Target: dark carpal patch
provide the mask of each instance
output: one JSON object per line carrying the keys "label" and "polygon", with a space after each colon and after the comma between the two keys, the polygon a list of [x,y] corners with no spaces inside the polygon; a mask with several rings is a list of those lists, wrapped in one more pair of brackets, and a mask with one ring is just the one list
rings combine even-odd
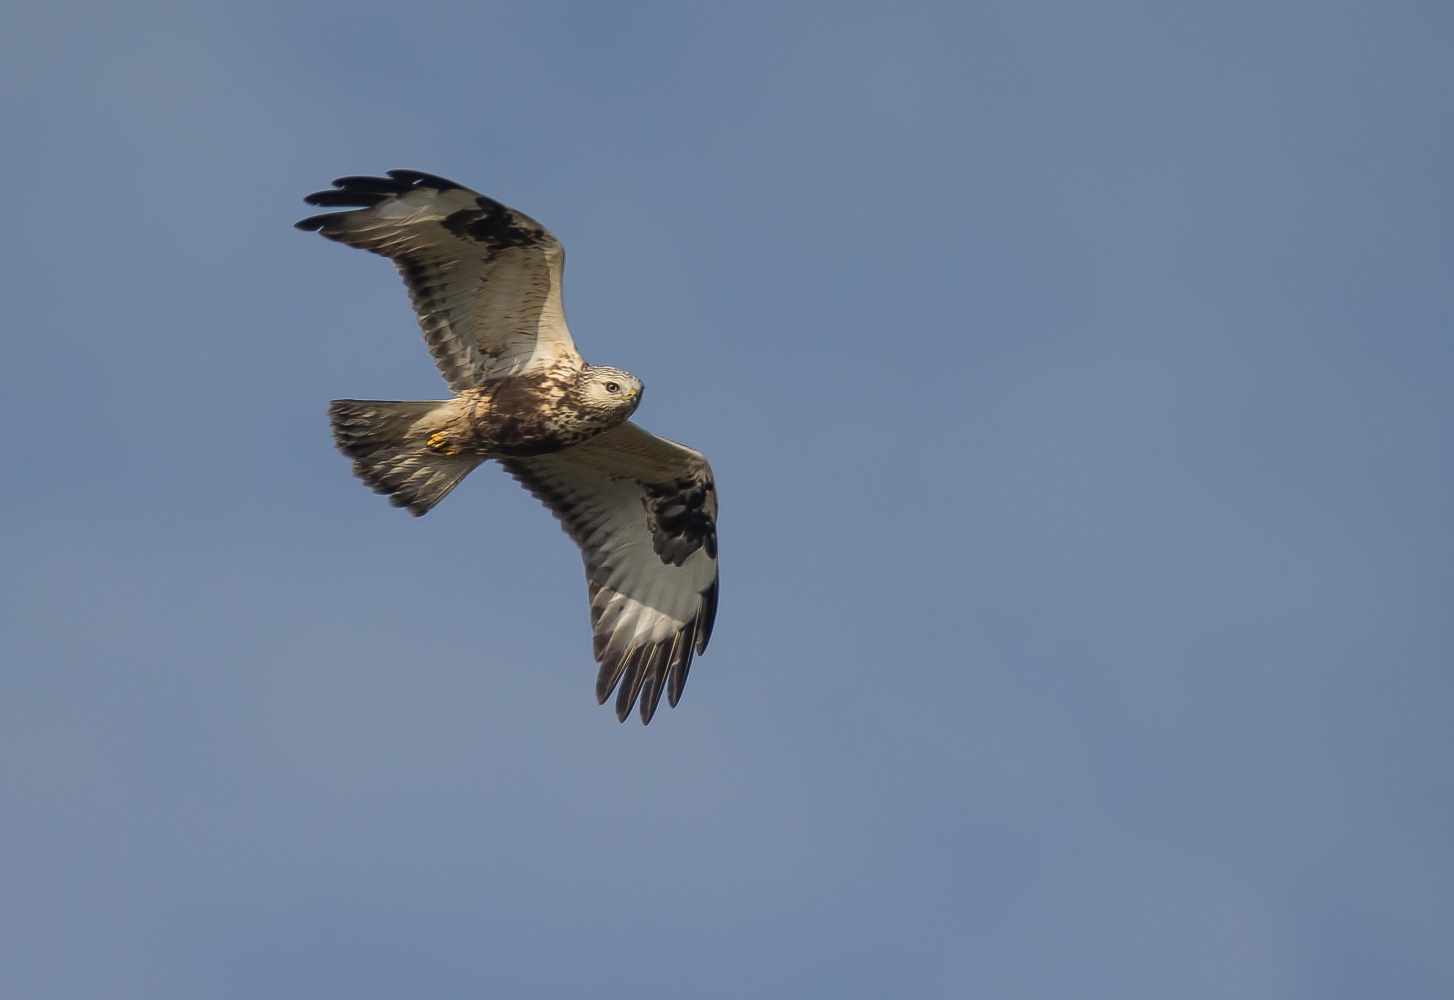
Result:
{"label": "dark carpal patch", "polygon": [[476,200],[477,208],[460,210],[445,217],[440,224],[447,230],[457,236],[469,239],[495,249],[531,246],[541,241],[542,235],[538,224],[490,198],[479,196]]}
{"label": "dark carpal patch", "polygon": [[654,550],[663,563],[679,566],[698,549],[705,548],[709,556],[715,559],[717,555],[717,541],[714,521],[706,507],[715,490],[711,480],[700,483],[690,479],[680,479],[671,484],[643,484],[648,494],[643,501],[649,514]]}

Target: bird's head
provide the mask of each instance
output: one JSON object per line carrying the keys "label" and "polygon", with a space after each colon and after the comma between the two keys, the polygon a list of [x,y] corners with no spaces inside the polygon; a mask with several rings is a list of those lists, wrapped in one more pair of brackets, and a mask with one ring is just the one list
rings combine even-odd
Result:
{"label": "bird's head", "polygon": [[643,384],[637,376],[620,369],[602,366],[587,366],[580,374],[577,386],[578,399],[583,407],[602,416],[609,416],[612,424],[623,422],[633,414],[641,399]]}

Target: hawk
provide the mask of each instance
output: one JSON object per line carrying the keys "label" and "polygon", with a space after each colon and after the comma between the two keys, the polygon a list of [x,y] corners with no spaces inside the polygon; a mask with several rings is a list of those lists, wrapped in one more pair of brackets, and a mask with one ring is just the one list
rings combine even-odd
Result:
{"label": "hawk", "polygon": [[581,550],[587,576],[599,704],[616,691],[617,718],[623,721],[638,701],[642,723],[650,722],[664,690],[671,706],[678,704],[694,654],[704,652],[713,629],[718,593],[716,494],[712,471],[701,453],[647,432],[629,421],[642,399],[642,381],[622,369],[587,364],[577,350],[564,318],[561,294],[564,254],[560,242],[536,220],[445,178],[412,170],[390,170],[385,177],[349,176],[304,199],[309,205],[346,208],[301,220],[297,228],[390,258],[403,277],[430,352],[453,395],[438,401],[335,400],[329,409],[335,441],[364,483],[417,516],[428,512],[481,463],[494,459],[552,512]]}

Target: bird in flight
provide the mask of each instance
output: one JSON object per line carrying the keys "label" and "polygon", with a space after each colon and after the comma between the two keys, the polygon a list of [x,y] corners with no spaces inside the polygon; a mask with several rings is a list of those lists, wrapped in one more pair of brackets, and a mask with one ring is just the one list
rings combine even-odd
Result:
{"label": "bird in flight", "polygon": [[453,395],[438,401],[335,400],[329,409],[335,441],[364,483],[417,516],[428,512],[481,463],[494,459],[550,510],[583,552],[598,673],[596,696],[603,705],[615,690],[617,718],[623,722],[637,703],[643,724],[650,721],[664,691],[671,706],[678,704],[694,654],[704,652],[714,625],[718,591],[715,483],[709,464],[699,452],[649,433],[628,420],[641,402],[643,382],[625,370],[585,363],[566,325],[561,298],[564,252],[558,240],[535,219],[442,177],[411,170],[389,170],[386,177],[348,176],[305,198],[310,205],[342,209],[302,219],[297,228],[390,258],[404,279],[428,348]]}

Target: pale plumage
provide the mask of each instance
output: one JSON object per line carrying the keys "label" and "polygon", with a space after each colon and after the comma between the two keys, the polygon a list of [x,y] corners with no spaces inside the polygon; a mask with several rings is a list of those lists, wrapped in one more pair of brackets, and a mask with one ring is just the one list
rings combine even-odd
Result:
{"label": "pale plumage", "polygon": [[384,177],[345,177],[305,200],[314,205],[349,208],[304,219],[296,226],[393,259],[409,289],[427,344],[455,397],[431,402],[337,400],[330,409],[336,442],[365,483],[417,515],[425,514],[481,462],[495,458],[553,512],[582,550],[590,597],[600,703],[619,687],[616,715],[623,720],[638,700],[642,722],[649,722],[663,692],[675,707],[694,655],[706,650],[717,608],[716,490],[709,465],[698,452],[655,436],[627,421],[641,400],[640,379],[619,369],[587,365],[576,350],[561,307],[562,246],[543,226],[519,212],[441,177],[396,169]]}

